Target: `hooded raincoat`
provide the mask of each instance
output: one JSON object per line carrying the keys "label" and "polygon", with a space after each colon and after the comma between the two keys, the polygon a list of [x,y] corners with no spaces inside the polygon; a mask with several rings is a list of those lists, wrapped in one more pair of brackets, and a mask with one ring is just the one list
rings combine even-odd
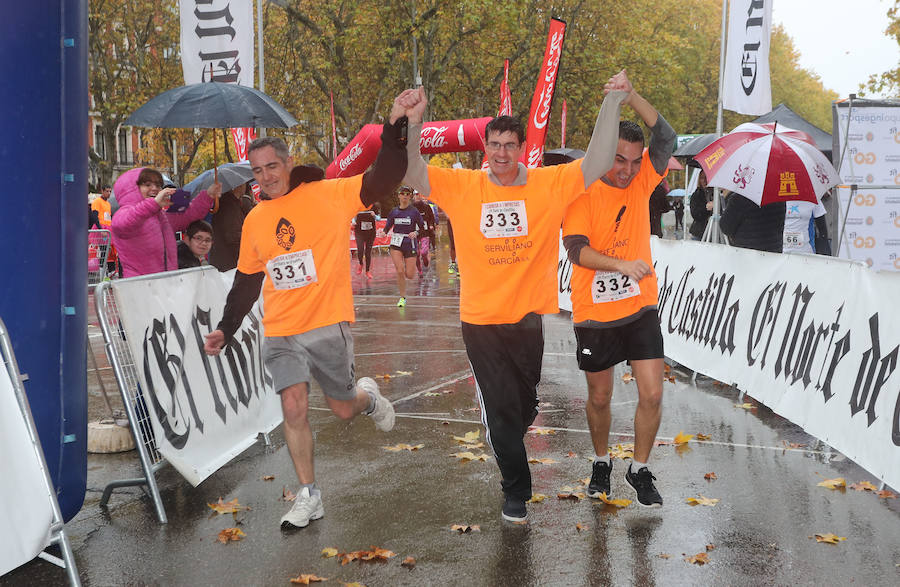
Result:
{"label": "hooded raincoat", "polygon": [[160,208],[154,198],[143,198],[136,181],[143,168],[135,168],[122,174],[114,183],[114,192],[120,207],[112,218],[111,230],[113,243],[117,250],[122,267],[123,277],[131,277],[179,269],[175,236],[174,232],[184,230],[192,221],[204,218],[213,204],[213,200],[204,190],[199,193],[184,212],[171,214]]}

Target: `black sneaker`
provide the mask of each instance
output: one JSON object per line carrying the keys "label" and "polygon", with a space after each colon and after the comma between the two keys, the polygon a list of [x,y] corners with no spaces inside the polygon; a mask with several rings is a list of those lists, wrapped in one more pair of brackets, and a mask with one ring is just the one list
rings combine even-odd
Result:
{"label": "black sneaker", "polygon": [[635,491],[638,503],[642,506],[647,507],[661,507],[663,502],[661,497],[653,483],[656,478],[652,474],[647,467],[642,467],[637,473],[633,473],[630,464],[624,478],[627,484]]}
{"label": "black sneaker", "polygon": [[506,495],[504,504],[502,510],[502,518],[505,520],[516,523],[517,522],[525,522],[527,518],[527,511],[525,501],[526,500],[508,495]]}
{"label": "black sneaker", "polygon": [[605,494],[608,498],[610,495],[610,477],[612,469],[612,463],[607,464],[601,461],[593,462],[593,469],[587,493],[589,497],[595,498],[599,498],[601,494]]}

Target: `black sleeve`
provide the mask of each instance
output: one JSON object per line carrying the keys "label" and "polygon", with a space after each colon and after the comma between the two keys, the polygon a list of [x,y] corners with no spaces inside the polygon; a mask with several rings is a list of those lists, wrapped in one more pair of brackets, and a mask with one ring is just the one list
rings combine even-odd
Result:
{"label": "black sleeve", "polygon": [[259,297],[262,284],[265,276],[264,271],[248,275],[237,270],[233,284],[226,301],[223,317],[216,328],[222,330],[225,335],[225,345],[229,343],[245,317]]}
{"label": "black sleeve", "polygon": [[662,176],[667,168],[669,159],[673,152],[677,134],[661,114],[657,113],[658,116],[656,124],[651,129],[650,143],[648,149],[648,154],[655,171]]}
{"label": "black sleeve", "polygon": [[578,234],[580,235],[568,235],[563,237],[563,244],[567,251],[567,256],[572,263],[578,265],[581,251],[584,247],[589,245],[589,240],[587,236]]}
{"label": "black sleeve", "polygon": [[720,217],[720,227],[723,233],[730,237],[736,234],[745,216],[745,203],[752,203],[745,197],[736,194],[732,194],[727,198],[727,202]]}
{"label": "black sleeve", "polygon": [[400,184],[407,170],[406,129],[408,122],[405,116],[398,119],[394,124],[384,123],[381,137],[382,144],[372,168],[364,174],[360,194],[361,203],[367,208],[384,197],[390,195]]}
{"label": "black sleeve", "polygon": [[826,216],[824,215],[814,219],[815,231],[815,241],[814,245],[815,251],[818,254],[830,256],[832,255],[831,246],[831,242],[828,236],[828,232]]}

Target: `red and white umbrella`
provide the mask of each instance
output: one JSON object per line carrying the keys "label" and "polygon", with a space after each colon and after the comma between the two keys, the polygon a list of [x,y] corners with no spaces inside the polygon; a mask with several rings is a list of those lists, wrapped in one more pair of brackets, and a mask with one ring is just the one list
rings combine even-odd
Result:
{"label": "red and white umbrella", "polygon": [[746,123],[738,126],[730,133],[713,142],[694,157],[705,172],[709,185],[737,192],[761,206],[773,203],[799,200],[817,203],[828,189],[840,182],[840,177],[830,162],[815,146],[812,139],[808,134],[774,123]]}

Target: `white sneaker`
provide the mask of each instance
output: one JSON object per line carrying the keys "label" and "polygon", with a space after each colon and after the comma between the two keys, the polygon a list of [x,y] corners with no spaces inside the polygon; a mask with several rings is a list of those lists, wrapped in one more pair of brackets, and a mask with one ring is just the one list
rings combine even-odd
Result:
{"label": "white sneaker", "polygon": [[324,510],[320,494],[310,495],[309,488],[304,487],[302,491],[297,495],[293,503],[292,509],[281,518],[281,528],[302,528],[307,526],[311,520],[316,520],[324,517]]}
{"label": "white sneaker", "polygon": [[373,420],[378,429],[386,432],[393,429],[395,422],[395,414],[393,406],[390,401],[383,397],[380,393],[377,383],[371,377],[365,377],[360,379],[357,383],[358,388],[375,397],[375,406],[373,411],[369,415]]}

